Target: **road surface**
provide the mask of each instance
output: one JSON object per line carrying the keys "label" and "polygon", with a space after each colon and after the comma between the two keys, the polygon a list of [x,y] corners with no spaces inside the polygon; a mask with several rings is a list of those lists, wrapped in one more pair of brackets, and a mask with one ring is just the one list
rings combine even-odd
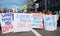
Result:
{"label": "road surface", "polygon": [[28,32],[24,32],[14,33],[10,33],[2,35],[1,33],[1,29],[0,31],[0,35],[3,36],[41,36],[39,35],[44,36],[60,36],[60,27],[58,27],[56,31],[49,31],[38,29],[33,29],[33,30]]}

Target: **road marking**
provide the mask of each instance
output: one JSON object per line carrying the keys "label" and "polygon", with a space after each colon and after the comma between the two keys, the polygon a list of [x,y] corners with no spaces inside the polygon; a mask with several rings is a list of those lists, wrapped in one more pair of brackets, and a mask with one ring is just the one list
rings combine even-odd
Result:
{"label": "road marking", "polygon": [[36,31],[36,30],[32,29],[32,32],[37,36],[43,36]]}

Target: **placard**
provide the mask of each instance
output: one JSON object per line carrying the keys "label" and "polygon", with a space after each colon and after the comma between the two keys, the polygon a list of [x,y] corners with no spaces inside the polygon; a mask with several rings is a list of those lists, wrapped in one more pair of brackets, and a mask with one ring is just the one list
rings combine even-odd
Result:
{"label": "placard", "polygon": [[38,28],[43,29],[43,15],[38,13],[32,13],[32,28]]}
{"label": "placard", "polygon": [[12,18],[12,14],[10,13],[1,13],[1,17],[0,15],[1,18],[1,22],[2,34],[8,33],[13,31],[13,25],[12,20],[13,22]]}
{"label": "placard", "polygon": [[56,30],[57,28],[57,21],[56,17],[58,16],[55,15],[45,15],[44,18],[44,24],[45,30],[52,31]]}
{"label": "placard", "polygon": [[31,18],[31,14],[25,13],[14,13],[14,32],[23,32],[30,31],[32,28]]}

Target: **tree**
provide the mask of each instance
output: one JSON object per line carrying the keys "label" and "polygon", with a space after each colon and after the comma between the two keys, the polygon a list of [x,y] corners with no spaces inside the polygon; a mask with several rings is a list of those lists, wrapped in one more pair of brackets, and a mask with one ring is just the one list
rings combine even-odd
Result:
{"label": "tree", "polygon": [[33,1],[31,0],[26,0],[28,4],[27,3],[27,8],[30,12],[30,10],[33,4]]}

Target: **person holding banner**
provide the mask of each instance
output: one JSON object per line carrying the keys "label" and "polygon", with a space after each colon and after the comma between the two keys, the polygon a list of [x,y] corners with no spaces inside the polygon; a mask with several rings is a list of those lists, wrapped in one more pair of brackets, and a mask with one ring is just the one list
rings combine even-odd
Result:
{"label": "person holding banner", "polygon": [[45,12],[46,11],[42,10],[38,13],[41,14],[45,14]]}
{"label": "person holding banner", "polygon": [[59,19],[58,12],[58,11],[53,12],[55,13],[57,20]]}
{"label": "person holding banner", "polygon": [[56,14],[57,24],[59,24],[59,18],[58,11],[54,11],[55,16]]}
{"label": "person holding banner", "polygon": [[46,15],[51,15],[52,13],[49,9],[46,13]]}

